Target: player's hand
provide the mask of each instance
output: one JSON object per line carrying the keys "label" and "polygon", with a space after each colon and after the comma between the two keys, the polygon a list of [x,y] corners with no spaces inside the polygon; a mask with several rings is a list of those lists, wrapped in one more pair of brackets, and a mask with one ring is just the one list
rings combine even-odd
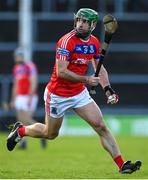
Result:
{"label": "player's hand", "polygon": [[93,86],[97,86],[99,83],[100,78],[98,77],[91,76],[87,77],[87,80],[86,81],[88,85]]}
{"label": "player's hand", "polygon": [[116,104],[119,100],[119,96],[117,94],[113,94],[107,97],[107,104]]}

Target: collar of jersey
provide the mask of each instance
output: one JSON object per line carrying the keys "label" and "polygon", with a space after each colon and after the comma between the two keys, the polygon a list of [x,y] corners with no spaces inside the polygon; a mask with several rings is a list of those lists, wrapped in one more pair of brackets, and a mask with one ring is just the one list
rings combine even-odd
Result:
{"label": "collar of jersey", "polygon": [[85,40],[81,38],[79,39],[84,42],[89,42],[90,38],[90,36],[88,40]]}

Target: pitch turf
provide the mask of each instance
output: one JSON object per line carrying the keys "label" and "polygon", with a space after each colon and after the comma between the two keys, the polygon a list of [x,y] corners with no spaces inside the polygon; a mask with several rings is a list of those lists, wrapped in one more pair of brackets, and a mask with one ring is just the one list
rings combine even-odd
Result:
{"label": "pitch turf", "polygon": [[117,179],[141,179],[148,178],[148,138],[144,137],[118,137],[117,139],[119,143],[125,158],[135,160],[139,159],[143,161],[143,165],[140,171],[130,175],[125,175],[119,174],[117,168],[114,163],[110,157],[103,149],[99,143],[97,136],[89,137],[60,137],[53,141],[48,142],[48,148],[45,150],[41,149],[40,146],[39,140],[33,139],[29,139],[29,146],[26,151],[18,150],[17,148],[12,152],[8,152],[6,148],[6,135],[0,133],[0,178],[19,178],[17,179],[25,178],[45,178],[52,179],[56,178],[60,179],[62,178],[69,179],[67,178],[78,179],[102,179],[100,178],[112,179],[116,178]]}

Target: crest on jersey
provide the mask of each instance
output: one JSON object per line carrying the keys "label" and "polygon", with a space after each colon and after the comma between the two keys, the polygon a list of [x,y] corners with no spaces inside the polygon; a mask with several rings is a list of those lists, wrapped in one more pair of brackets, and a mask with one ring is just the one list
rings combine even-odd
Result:
{"label": "crest on jersey", "polygon": [[96,52],[96,46],[94,44],[86,45],[80,44],[78,44],[75,46],[74,53],[81,54],[95,54]]}

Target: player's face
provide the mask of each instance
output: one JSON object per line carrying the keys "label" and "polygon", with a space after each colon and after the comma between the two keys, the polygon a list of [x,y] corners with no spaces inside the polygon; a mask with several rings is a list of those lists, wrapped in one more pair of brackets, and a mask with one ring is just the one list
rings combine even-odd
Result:
{"label": "player's face", "polygon": [[82,34],[85,33],[86,33],[90,31],[90,24],[88,20],[81,18],[77,18],[76,23],[76,28],[78,32]]}
{"label": "player's face", "polygon": [[18,64],[23,64],[24,62],[24,60],[22,56],[15,56],[14,59],[15,63]]}

